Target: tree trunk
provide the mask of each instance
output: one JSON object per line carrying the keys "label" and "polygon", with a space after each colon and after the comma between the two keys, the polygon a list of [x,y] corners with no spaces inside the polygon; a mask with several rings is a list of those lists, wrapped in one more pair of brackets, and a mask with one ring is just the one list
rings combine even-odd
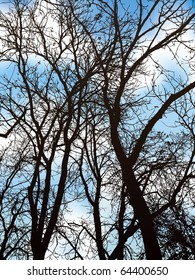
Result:
{"label": "tree trunk", "polygon": [[142,235],[145,249],[146,257],[149,260],[161,260],[162,258],[155,230],[153,221],[152,216],[145,201],[142,193],[139,187],[138,183],[132,170],[130,170],[126,168],[123,172],[123,178],[128,190],[134,210],[135,216],[139,222],[140,228]]}
{"label": "tree trunk", "polygon": [[44,253],[42,249],[41,251],[41,247],[40,250],[36,252],[33,253],[33,260],[44,260],[45,255],[45,251]]}
{"label": "tree trunk", "polygon": [[33,260],[44,260],[46,251],[45,248],[43,248],[42,244],[40,242],[36,242],[36,244],[34,239],[33,243],[31,240],[31,245],[33,253]]}
{"label": "tree trunk", "polygon": [[101,222],[99,214],[99,207],[97,206],[96,208],[95,206],[94,213],[95,230],[96,234],[96,241],[97,245],[98,253],[100,260],[104,260],[106,259],[105,255],[105,251],[103,246],[102,233],[101,226]]}
{"label": "tree trunk", "polygon": [[154,227],[153,219],[142,193],[139,187],[139,185],[136,179],[133,171],[132,166],[129,161],[125,154],[119,138],[119,135],[117,129],[117,123],[113,117],[114,116],[110,116],[111,130],[111,134],[112,142],[113,146],[121,167],[123,179],[128,191],[134,211],[135,216],[139,223],[139,226],[141,231],[144,244],[145,248],[146,258],[150,260],[161,260],[162,258]]}

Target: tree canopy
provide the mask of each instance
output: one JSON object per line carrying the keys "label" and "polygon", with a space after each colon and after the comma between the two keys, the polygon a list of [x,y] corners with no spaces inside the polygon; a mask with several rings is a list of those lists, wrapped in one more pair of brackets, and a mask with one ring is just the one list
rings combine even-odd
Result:
{"label": "tree canopy", "polygon": [[194,188],[195,178],[195,97],[194,93],[195,37],[194,30],[195,18],[194,7],[186,0],[129,1],[115,0],[106,1],[100,0],[13,0],[8,8],[0,12],[0,144],[0,259],[108,259],[195,259],[195,220],[194,216],[195,196]]}

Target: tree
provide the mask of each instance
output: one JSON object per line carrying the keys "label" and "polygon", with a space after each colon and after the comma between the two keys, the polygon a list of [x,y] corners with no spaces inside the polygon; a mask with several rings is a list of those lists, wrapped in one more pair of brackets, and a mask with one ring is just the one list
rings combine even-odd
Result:
{"label": "tree", "polygon": [[[18,259],[29,259],[30,255],[28,251],[29,233],[29,220],[24,218],[27,213],[27,210],[25,206],[25,202],[27,197],[26,192],[20,185],[25,184],[25,180],[24,176],[21,180],[20,174],[21,170],[22,159],[25,155],[26,151],[22,154],[21,151],[16,151],[10,155],[8,148],[3,148],[1,156],[1,178],[0,185],[1,189],[0,198],[0,230],[1,236],[0,259],[2,260],[10,258],[14,258],[16,253]],[[13,146],[13,142],[9,144]],[[17,189],[19,185],[19,191]]]}
{"label": "tree", "polygon": [[[27,145],[30,150],[26,163],[29,167],[28,176],[28,199],[30,207],[30,214],[32,223],[31,236],[31,245],[34,259],[43,259],[52,235],[65,192],[65,183],[67,179],[69,157],[72,144],[80,128],[81,116],[81,102],[85,93],[86,84],[93,73],[95,63],[87,64],[81,63],[79,42],[86,39],[80,34],[68,10],[59,11],[55,20],[58,24],[58,30],[53,38],[53,26],[49,26],[49,22],[52,18],[51,10],[43,6],[37,7],[36,3],[31,6],[30,3],[16,1],[11,15],[2,15],[2,26],[8,34],[2,40],[7,48],[4,52],[7,60],[17,67],[18,73],[18,79],[13,82],[6,78],[2,85],[5,90],[2,100],[4,112],[14,121],[11,130],[7,128],[5,135],[17,128],[20,143],[20,137],[29,139]],[[31,54],[37,61],[31,62]],[[59,169],[59,178],[54,179],[57,173]],[[5,121],[7,126],[9,125],[7,117]],[[58,163],[53,161],[58,156]]]}
{"label": "tree", "polygon": [[[79,2],[71,0],[57,1],[48,0],[33,2],[15,0],[9,13],[0,15],[1,33],[1,62],[9,62],[13,73],[1,77],[1,116],[2,130],[0,136],[10,138],[14,136],[17,141],[14,148],[18,154],[14,169],[20,161],[18,170],[26,180],[22,183],[18,181],[19,188],[18,195],[24,189],[24,201],[20,198],[21,212],[16,213],[25,221],[25,214],[31,222],[30,230],[22,239],[27,241],[30,233],[30,245],[34,259],[43,259],[47,252],[51,250],[51,256],[63,257],[63,253],[53,249],[60,242],[69,258],[131,259],[192,258],[194,251],[193,241],[194,221],[192,210],[194,203],[194,157],[195,153],[194,120],[194,91],[195,83],[193,79],[194,41],[193,27],[195,15],[186,1],[136,1],[129,4],[121,1],[84,0]],[[74,210],[74,202],[87,208],[87,212],[76,221],[69,213]],[[171,69],[168,62],[161,59],[162,55],[171,59]],[[13,154],[13,147],[9,147],[9,152]],[[170,223],[174,215],[174,223]],[[18,180],[16,174],[13,180]]]}

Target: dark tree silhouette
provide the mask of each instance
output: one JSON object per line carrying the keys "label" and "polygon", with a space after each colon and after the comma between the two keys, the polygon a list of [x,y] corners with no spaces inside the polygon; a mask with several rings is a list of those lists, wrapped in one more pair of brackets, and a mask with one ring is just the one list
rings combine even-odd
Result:
{"label": "dark tree silhouette", "polygon": [[[26,258],[41,259],[48,258],[95,259],[192,259],[194,255],[194,222],[193,209],[194,205],[195,151],[194,108],[194,24],[195,14],[187,1],[169,0],[123,2],[119,0],[104,1],[100,0],[58,0],[22,1],[14,0],[9,13],[0,13],[1,39],[1,64],[8,69],[0,77],[1,88],[0,137],[13,142],[1,151],[4,163],[9,158],[11,165],[1,164],[1,193],[0,232],[2,233],[1,258]],[[8,219],[6,212],[11,214]]]}

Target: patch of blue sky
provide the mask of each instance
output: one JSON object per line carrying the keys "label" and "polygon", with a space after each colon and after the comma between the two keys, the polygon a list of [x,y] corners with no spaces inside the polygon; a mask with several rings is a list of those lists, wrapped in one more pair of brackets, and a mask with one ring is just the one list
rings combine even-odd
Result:
{"label": "patch of blue sky", "polygon": [[0,11],[4,13],[9,12],[10,6],[11,1],[5,1],[7,0],[3,1],[0,1]]}
{"label": "patch of blue sky", "polygon": [[[189,49],[184,45],[179,42],[173,42],[166,47],[157,50],[151,55],[151,59],[146,61],[145,66],[148,71],[147,79],[146,75],[140,76],[140,89],[137,89],[138,96],[143,95],[147,95],[152,96],[151,98],[150,105],[148,105],[149,110],[144,114],[143,112],[143,118],[147,119],[148,113],[152,111],[155,113],[160,107],[169,95],[176,92],[176,90],[182,89],[182,87],[189,83],[193,80],[193,74],[189,63],[193,63]],[[162,129],[168,131],[166,124],[168,118],[168,123],[170,126],[172,121],[172,126],[170,130],[172,130],[177,117],[175,113],[170,113],[163,118],[164,119],[159,121],[155,127],[155,128]],[[191,43],[191,48],[194,47],[194,33],[191,29],[181,36],[181,40],[188,42],[188,47]],[[146,34],[145,38],[143,41],[143,46],[141,52],[147,49],[156,33],[154,29],[152,32]],[[168,21],[164,26],[165,30],[170,30],[170,33],[176,26],[177,22],[173,23]],[[161,31],[153,42],[153,44],[156,44],[166,36],[166,31],[165,31]],[[154,16],[148,20],[148,24],[156,18],[158,18],[158,10],[154,12]],[[154,88],[155,94],[152,95],[152,88]],[[139,52],[135,54],[139,58],[140,55]],[[160,96],[164,95],[164,99],[161,100]],[[146,29],[150,27],[146,22]],[[175,5],[179,4],[177,0]],[[159,92],[159,98],[157,97]]]}

